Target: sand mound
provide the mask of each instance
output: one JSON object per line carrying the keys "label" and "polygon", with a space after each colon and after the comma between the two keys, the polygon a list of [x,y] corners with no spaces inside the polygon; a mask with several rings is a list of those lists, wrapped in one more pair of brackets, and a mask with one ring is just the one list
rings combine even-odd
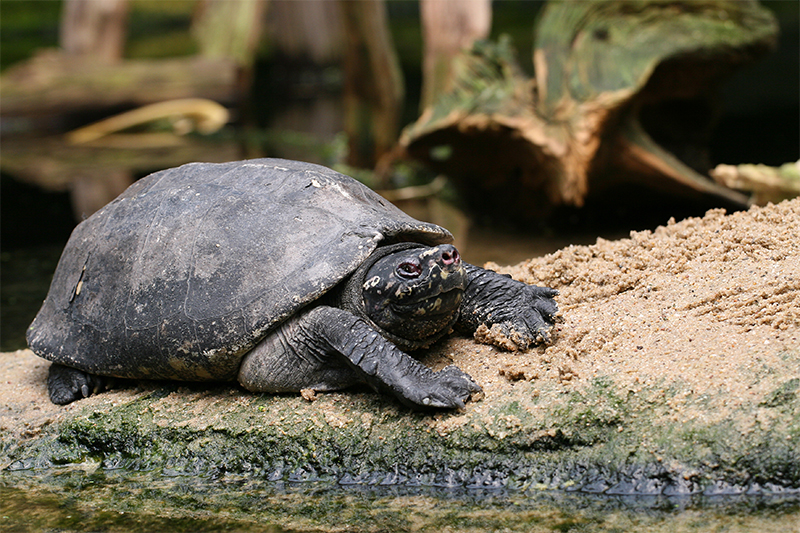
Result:
{"label": "sand mound", "polygon": [[[800,336],[800,198],[727,216],[723,210],[711,210],[702,218],[692,218],[677,223],[673,220],[654,231],[632,232],[630,238],[616,241],[599,240],[592,246],[572,246],[513,267],[487,266],[527,282],[556,288],[563,321],[559,324],[552,345],[522,353],[499,354],[496,364],[479,364],[457,357],[453,358],[482,383],[488,383],[487,394],[508,388],[515,380],[557,379],[566,387],[576,387],[598,376],[608,376],[619,386],[632,390],[659,382],[665,387],[680,386],[686,395],[701,395],[710,390],[729,390],[731,399],[718,407],[717,417],[744,401],[761,395],[786,379],[799,377],[797,357],[785,357],[789,349],[796,355]],[[769,369],[771,377],[762,379],[758,369]]]}

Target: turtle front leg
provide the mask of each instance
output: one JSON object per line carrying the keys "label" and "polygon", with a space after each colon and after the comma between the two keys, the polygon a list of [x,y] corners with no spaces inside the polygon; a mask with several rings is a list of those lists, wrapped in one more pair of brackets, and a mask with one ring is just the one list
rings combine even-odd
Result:
{"label": "turtle front leg", "polygon": [[[468,276],[468,282],[460,308],[458,327],[473,334],[482,324],[491,329],[496,326],[500,329],[500,333],[518,349],[523,350],[536,343],[549,341],[549,330],[553,325],[558,306],[552,298],[558,294],[556,290],[523,283],[504,275],[469,264],[465,264]],[[509,347],[507,342],[503,347]]]}
{"label": "turtle front leg", "polygon": [[378,392],[391,394],[413,409],[463,407],[470,394],[481,389],[470,376],[452,365],[435,372],[402,351],[382,336],[362,319],[345,310],[320,305],[290,319],[253,349],[244,359],[239,374],[239,381],[246,388],[253,391],[276,392],[298,391],[303,389],[336,390],[358,383],[366,383]]}

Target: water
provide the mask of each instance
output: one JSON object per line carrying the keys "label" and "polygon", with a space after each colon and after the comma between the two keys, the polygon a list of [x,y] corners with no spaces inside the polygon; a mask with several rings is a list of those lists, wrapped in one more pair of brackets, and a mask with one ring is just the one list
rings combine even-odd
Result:
{"label": "water", "polygon": [[729,497],[722,498],[604,497],[545,491],[520,493],[486,490],[446,490],[427,487],[333,486],[322,483],[287,483],[232,476],[215,479],[155,476],[147,472],[110,471],[68,468],[46,472],[6,474],[0,475],[0,529],[10,531],[125,531],[135,533],[149,531],[236,531],[261,532],[308,531],[435,531],[622,532],[639,531],[702,532],[713,531],[740,532],[797,532],[800,521],[800,505],[796,498],[763,498]]}
{"label": "water", "polygon": [[52,275],[63,247],[60,243],[9,250],[0,252],[0,284],[0,322],[2,326],[0,333],[0,352],[12,351],[26,347],[25,334],[27,327],[33,319],[46,295]]}

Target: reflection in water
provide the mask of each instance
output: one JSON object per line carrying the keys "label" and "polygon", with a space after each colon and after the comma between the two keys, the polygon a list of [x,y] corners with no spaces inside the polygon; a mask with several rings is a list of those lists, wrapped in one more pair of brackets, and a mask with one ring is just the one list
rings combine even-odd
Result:
{"label": "reflection in water", "polygon": [[[216,132],[229,122],[230,115],[227,109],[216,102],[206,99],[188,98],[166,101],[148,105],[110,117],[70,132],[65,135],[66,141],[73,145],[91,143],[104,138],[119,136],[122,131],[163,123],[169,129],[170,133],[158,139],[161,146],[170,146],[179,141],[178,137],[194,131],[207,135]],[[140,134],[124,137],[128,147],[143,146],[137,138],[144,137]]]}
{"label": "reflection in water", "polygon": [[56,529],[60,531],[123,531],[133,533],[148,531],[244,531],[248,532],[313,531],[436,531],[483,532],[489,531],[530,532],[574,531],[591,532],[708,532],[794,531],[800,512],[796,496],[707,498],[611,497],[549,491],[457,490],[430,487],[344,486],[317,482],[291,483],[226,475],[213,479],[94,468],[87,463],[86,469],[55,471],[48,474],[6,473],[0,476],[0,485],[5,496],[0,504],[0,527],[38,531]]}
{"label": "reflection in water", "polygon": [[[115,198],[135,181],[134,172],[158,170],[192,161],[225,161],[237,147],[231,142],[225,150],[223,144],[210,151],[206,142],[183,137],[194,130],[206,135],[216,132],[227,123],[229,116],[227,109],[213,101],[202,99],[180,99],[152,104],[101,120],[65,134],[52,136],[45,139],[34,137],[7,140],[1,168],[21,180],[33,183],[46,190],[69,190],[76,220],[84,219]],[[144,128],[144,133],[124,133]],[[149,132],[153,128],[165,130],[155,133]]]}
{"label": "reflection in water", "polygon": [[79,220],[117,196],[129,184],[133,181],[132,177],[193,161],[220,162],[238,159],[241,151],[233,141],[224,142],[187,138],[172,146],[154,146],[140,148],[127,146],[109,148],[89,145],[70,146],[61,136],[42,137],[17,137],[3,140],[3,151],[0,167],[6,173],[23,182],[35,185],[45,191],[69,191],[73,197],[73,206]]}
{"label": "reflection in water", "polygon": [[25,336],[26,330],[38,311],[46,295],[54,271],[64,244],[53,244],[18,248],[0,251],[0,284],[0,322],[2,326],[0,333],[0,351],[7,352],[27,347]]}
{"label": "reflection in water", "polygon": [[83,220],[104,206],[124,191],[135,181],[132,172],[123,169],[100,173],[87,171],[78,176],[71,182],[70,193],[74,215],[77,220]]}

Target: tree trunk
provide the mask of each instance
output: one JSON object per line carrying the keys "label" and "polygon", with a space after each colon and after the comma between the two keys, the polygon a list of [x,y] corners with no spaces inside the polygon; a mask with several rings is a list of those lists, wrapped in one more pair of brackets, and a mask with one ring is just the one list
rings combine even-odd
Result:
{"label": "tree trunk", "polygon": [[268,18],[267,16],[271,43],[280,54],[292,59],[309,60],[316,65],[340,64],[343,54],[343,35],[342,12],[339,3],[326,0],[305,0],[300,2],[293,0],[271,0]]}
{"label": "tree trunk", "polygon": [[253,67],[257,49],[265,26],[268,0],[203,0],[199,3],[192,25],[192,34],[198,44],[201,55],[210,59],[231,60],[237,65],[233,96],[235,100],[235,107],[239,109],[242,125],[246,128],[251,128],[254,114],[251,101],[247,96],[252,85]]}
{"label": "tree trunk", "polygon": [[355,1],[341,0],[346,38],[344,99],[345,113],[345,130],[348,136],[349,148],[348,165],[365,168],[373,168],[380,157],[391,149],[397,139],[402,101],[404,92],[402,75],[387,23],[386,7],[383,0],[371,0]]}
{"label": "tree trunk", "polygon": [[471,47],[474,41],[487,38],[491,28],[492,13],[490,0],[421,0],[420,5],[424,44],[423,73],[423,83],[420,107],[422,111],[432,104],[437,96],[449,90],[452,85],[452,66],[454,58],[463,50]]}
{"label": "tree trunk", "polygon": [[126,36],[126,27],[128,15],[128,0],[65,0],[63,7],[60,30],[60,45],[69,56],[83,57],[106,64],[116,63],[122,58]]}
{"label": "tree trunk", "polygon": [[268,3],[264,0],[203,0],[199,5],[192,27],[192,35],[198,43],[201,55],[211,58],[232,58],[241,66],[247,69],[251,67],[255,56],[255,52],[261,37]]}

